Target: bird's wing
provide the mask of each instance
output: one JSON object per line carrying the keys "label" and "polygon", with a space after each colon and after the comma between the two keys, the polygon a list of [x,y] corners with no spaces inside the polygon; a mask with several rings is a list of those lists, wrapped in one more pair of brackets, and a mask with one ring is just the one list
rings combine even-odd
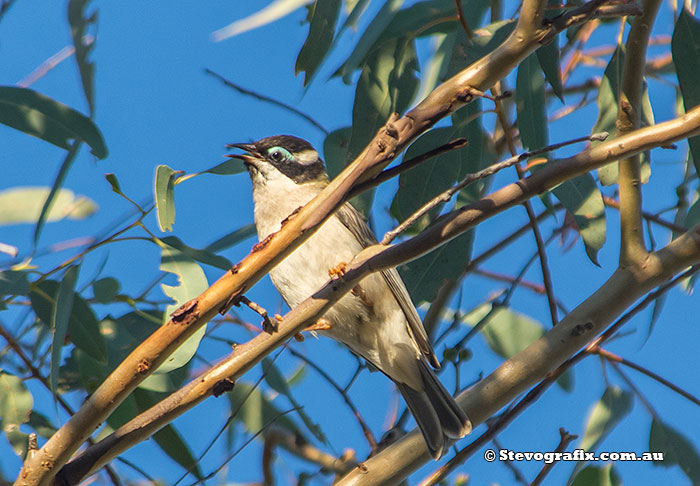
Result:
{"label": "bird's wing", "polygon": [[[421,320],[406,288],[396,269],[392,268],[381,272],[385,281],[403,312],[407,320],[409,329],[419,349],[431,365],[437,369],[441,366],[435,354]],[[352,205],[346,203],[339,208],[336,214],[338,218],[362,244],[363,248],[377,243],[376,239],[360,214]]]}

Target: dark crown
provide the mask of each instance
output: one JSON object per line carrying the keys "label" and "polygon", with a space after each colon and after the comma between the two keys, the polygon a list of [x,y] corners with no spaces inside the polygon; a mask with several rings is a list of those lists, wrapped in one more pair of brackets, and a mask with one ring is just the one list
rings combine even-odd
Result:
{"label": "dark crown", "polygon": [[311,144],[305,140],[291,135],[277,135],[264,138],[253,143],[260,153],[265,153],[269,149],[276,146],[282,147],[286,149],[292,154],[301,152],[305,150],[314,150]]}

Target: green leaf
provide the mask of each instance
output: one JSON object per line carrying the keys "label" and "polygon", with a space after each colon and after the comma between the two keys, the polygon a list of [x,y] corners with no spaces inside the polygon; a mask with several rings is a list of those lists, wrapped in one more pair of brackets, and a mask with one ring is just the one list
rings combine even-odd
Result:
{"label": "green leaf", "polygon": [[[467,149],[448,151],[426,161],[409,171],[402,173],[399,177],[399,187],[391,206],[391,213],[398,221],[403,221],[427,202],[455,184],[471,172],[476,172],[480,168],[482,161],[472,157]],[[407,149],[404,160],[408,160],[435,148],[461,136],[470,135],[470,139],[478,143],[481,136],[480,132],[473,134],[456,127],[442,127],[430,131],[422,135]],[[439,208],[431,213],[437,214]]]}
{"label": "green leaf", "polygon": [[[105,363],[99,363],[83,352],[76,349],[66,361],[66,365],[62,369],[62,375],[63,379],[70,378],[70,374],[77,372],[82,384],[88,392],[92,392],[118,364],[122,362],[136,347],[146,339],[162,324],[162,312],[156,311],[139,311],[128,313],[117,318],[108,317],[99,322],[99,329],[107,344],[107,358]],[[168,373],[157,373],[150,376],[140,384],[139,388],[160,392],[171,392],[180,388],[188,378],[188,367],[184,366]],[[107,422],[113,427],[118,427],[133,417],[138,407],[133,403],[129,405],[124,403],[123,414]]]}
{"label": "green leaf", "polygon": [[654,461],[654,465],[665,467],[669,467],[673,465],[678,465],[693,484],[700,484],[700,455],[697,450],[692,441],[669,425],[655,419],[651,423],[649,442],[649,452],[663,452],[663,461]]}
{"label": "green leaf", "polygon": [[517,119],[520,136],[523,146],[530,150],[542,148],[548,144],[548,139],[544,77],[542,70],[537,60],[537,55],[532,53],[518,67],[516,82],[516,91],[515,95],[517,108]]}
{"label": "green leaf", "polygon": [[310,23],[308,35],[297,57],[295,67],[295,75],[305,71],[304,86],[308,85],[310,81],[330,49],[334,36],[335,29],[340,10],[341,0],[316,0],[311,8],[310,15]]}
{"label": "green leaf", "polygon": [[[383,8],[376,16],[358,42],[352,53],[336,73],[342,75],[345,82],[349,83],[353,72],[366,63],[371,53],[388,42],[392,42],[402,38],[407,39],[413,39],[438,33],[450,33],[461,30],[455,20],[455,7],[454,0],[427,0],[417,2],[404,9],[400,9],[401,5],[395,5],[390,2],[385,3]],[[480,22],[490,3],[484,0],[469,2],[461,1],[468,10],[469,23],[473,30]]]}
{"label": "green leaf", "polygon": [[461,275],[471,255],[473,246],[473,231],[468,231],[424,256],[409,263],[398,269],[414,302],[433,302],[438,290],[446,279],[453,279]]}
{"label": "green leaf", "polygon": [[[488,344],[495,353],[504,358],[510,358],[524,349],[544,334],[544,328],[540,323],[527,316],[505,307],[499,307],[491,313],[481,330]],[[480,308],[464,317],[464,321],[473,326],[477,324],[486,314],[490,310],[490,306],[484,309]]]}
{"label": "green leaf", "polygon": [[107,303],[114,302],[120,291],[120,285],[119,281],[110,277],[105,278],[93,282],[92,287],[95,300],[101,303]]}
{"label": "green leaf", "polygon": [[692,204],[688,210],[687,214],[685,216],[683,224],[686,228],[693,228],[696,224],[700,223],[700,198]]}
{"label": "green leaf", "polygon": [[240,228],[220,238],[206,246],[204,250],[215,253],[233,246],[243,241],[256,235],[256,229],[255,224],[251,223]]}
{"label": "green leaf", "polygon": [[543,72],[555,95],[564,103],[562,82],[561,78],[560,55],[557,36],[553,41],[537,49],[536,53],[539,64]]}
{"label": "green leaf", "polygon": [[[452,52],[446,77],[450,77],[484,56],[492,51],[501,44],[511,33],[515,26],[515,21],[511,20],[495,22],[483,28],[478,31],[479,35],[471,39],[467,38],[466,34],[460,29],[456,31],[457,41],[455,46]],[[473,102],[466,105],[455,113],[459,113],[474,103]]]}
{"label": "green leaf", "polygon": [[[50,192],[49,187],[16,187],[0,191],[0,226],[5,225],[28,223],[35,223],[40,215],[45,202]],[[67,219],[84,219],[96,212],[98,208],[94,201],[84,196],[77,196],[71,191],[67,189],[59,189],[52,205],[46,216],[45,220],[51,222]]]}
{"label": "green leaf", "polygon": [[[202,479],[202,475],[197,460],[192,453],[187,443],[182,438],[173,425],[169,424],[154,434],[153,438],[162,450],[174,461],[187,471],[191,472],[197,479]],[[153,393],[143,390],[138,389],[134,391],[134,397],[140,410],[147,410],[158,403],[160,397]]]}
{"label": "green leaf", "polygon": [[352,132],[352,127],[343,127],[332,132],[327,136],[324,142],[324,154],[326,166],[328,174],[331,179],[335,178],[346,166],[348,162],[348,150]]}
{"label": "green leaf", "polygon": [[[413,143],[404,157],[404,161],[457,137],[465,137],[468,142],[467,147],[446,153],[427,161],[410,171],[403,173],[399,179],[399,188],[392,204],[392,214],[399,219],[403,220],[426,202],[464,178],[469,173],[475,172],[492,162],[495,156],[490,142],[483,131],[480,118],[471,116],[481,110],[480,103],[477,100],[453,115],[453,127],[438,128],[426,133]],[[472,254],[474,235],[475,231],[471,230],[426,255],[398,268],[414,301],[419,302],[432,302],[439,288],[446,279],[457,279],[463,272]],[[489,181],[480,181],[467,186],[458,193],[455,207],[459,208],[478,199],[488,187]],[[432,217],[438,213],[433,211]]]}
{"label": "green leaf", "polygon": [[400,9],[405,0],[388,0],[370,23],[358,41],[353,51],[345,62],[339,69],[337,73],[342,76],[345,83],[350,84],[352,74],[363,62],[374,46],[375,42],[382,34],[386,28]]}
{"label": "green leaf", "polygon": [[[68,321],[68,333],[73,344],[101,363],[105,362],[106,351],[104,339],[99,329],[99,324],[89,304],[78,294],[74,294],[70,317]],[[37,285],[29,294],[29,298],[32,304],[32,308],[39,319],[51,329],[52,315],[60,284],[54,280],[45,280]]]}
{"label": "green leaf", "polygon": [[[385,123],[391,113],[404,111],[408,107],[416,93],[419,86],[419,81],[416,75],[418,67],[414,41],[405,39],[397,39],[383,45],[372,53],[363,70],[357,85],[353,110],[353,128],[348,150],[348,160],[352,160],[361,153],[377,132]],[[365,214],[369,214],[374,191],[367,191],[352,201],[354,206]]]}
{"label": "green leaf", "polygon": [[86,31],[91,24],[96,24],[97,16],[96,11],[87,16],[83,15],[86,7],[90,0],[70,0],[68,3],[68,18],[71,28],[71,34],[75,51],[74,55],[79,69],[83,90],[91,112],[94,113],[94,97],[93,90],[94,64],[88,60],[89,55],[95,45],[94,41],[94,37],[86,35]]}
{"label": "green leaf", "polygon": [[[176,302],[166,307],[165,316],[169,316],[183,304],[202,293],[209,286],[206,277],[200,266],[192,260],[184,253],[174,247],[164,244],[161,255],[161,270],[167,272],[176,274],[179,286],[161,285],[163,292]],[[206,325],[204,325],[189,338],[157,369],[155,373],[165,373],[184,366],[194,355],[200,342],[206,331]]]}
{"label": "green leaf", "polygon": [[156,173],[154,183],[154,194],[158,223],[161,231],[172,231],[172,227],[175,220],[174,187],[174,182],[177,175],[182,174],[182,171],[176,171],[165,165],[159,165],[156,169]]}
{"label": "green leaf", "polygon": [[231,392],[227,393],[231,406],[231,410],[237,420],[241,422],[249,433],[253,434],[257,433],[273,421],[278,425],[290,431],[303,437],[298,428],[290,418],[282,414],[275,405],[262,394],[260,389],[244,382],[237,382]]}
{"label": "green leaf", "polygon": [[618,486],[622,485],[622,481],[614,469],[613,464],[609,464],[603,467],[589,466],[580,471],[571,485],[573,486]]}
{"label": "green leaf", "polygon": [[[584,434],[579,447],[587,451],[595,451],[599,446],[618,424],[631,412],[634,401],[634,395],[615,386],[608,386],[602,397],[594,406],[588,416],[586,423]],[[579,461],[576,465],[571,475],[570,482],[577,476],[578,472],[586,466],[587,461]]]}
{"label": "green leaf", "polygon": [[30,289],[27,277],[27,272],[21,271],[8,270],[0,272],[0,296],[9,295],[28,295]]}
{"label": "green leaf", "polygon": [[51,346],[50,379],[51,391],[55,398],[58,380],[58,376],[61,359],[61,353],[67,332],[73,305],[75,301],[75,294],[74,290],[78,275],[79,266],[74,265],[67,268],[59,285],[51,316],[51,327],[53,334]]}
{"label": "green leaf", "polygon": [[557,380],[557,385],[561,388],[566,392],[571,392],[574,388],[574,374],[571,368],[568,368]]}
{"label": "green leaf", "polygon": [[[340,35],[345,29],[350,28],[354,30],[356,29],[360,19],[363,14],[366,10],[369,4],[370,0],[357,0],[350,11],[344,23],[336,35],[336,39],[338,39]],[[349,4],[346,2],[346,6]]]}
{"label": "green leaf", "polygon": [[28,421],[28,425],[40,436],[48,439],[55,433],[57,429],[50,421],[46,416],[35,410],[32,410]]}
{"label": "green leaf", "polygon": [[[106,363],[106,349],[104,339],[100,331],[98,321],[88,303],[75,293],[68,324],[68,332],[70,339],[75,345],[100,363]],[[59,282],[52,280],[45,280],[32,289],[29,295],[33,310],[42,322],[43,322],[51,329],[53,309],[56,301],[60,286]]]}
{"label": "green leaf", "polygon": [[3,430],[16,453],[22,457],[26,454],[27,444],[27,434],[22,433],[19,429],[20,425],[25,423],[29,420],[31,411],[33,406],[33,397],[20,378],[0,370],[0,420]]}
{"label": "green leaf", "polygon": [[[599,109],[599,117],[591,133],[606,132],[610,133],[608,141],[618,136],[616,124],[620,94],[622,74],[624,63],[625,49],[624,45],[618,45],[606,68],[598,94],[597,101]],[[617,183],[618,173],[618,163],[610,163],[598,169],[599,178],[602,185],[611,185]],[[641,100],[642,110],[641,126],[653,125],[653,115],[646,85]],[[641,155],[642,182],[646,183],[650,173],[650,156],[648,151]],[[593,146],[602,142],[592,142]]]}
{"label": "green leaf", "polygon": [[205,249],[202,250],[193,248],[185,244],[177,237],[173,236],[169,236],[161,239],[161,241],[178,250],[191,259],[226,271],[232,267],[231,261],[224,257],[219,256]]}
{"label": "green leaf", "polygon": [[66,150],[72,149],[71,140],[84,142],[91,148],[91,152],[99,159],[107,158],[108,151],[101,133],[95,125],[89,118],[75,110],[57,101],[28,88],[4,86],[0,88],[0,122],[31,135],[42,139]]}
{"label": "green leaf", "polygon": [[588,451],[595,450],[610,433],[632,409],[634,399],[634,395],[630,392],[625,391],[616,386],[611,386],[606,389],[602,397],[595,405],[588,416],[583,437],[581,442],[580,447]]}
{"label": "green leaf", "polygon": [[242,19],[236,21],[223,28],[212,33],[212,37],[215,42],[221,41],[248,31],[253,30],[273,22],[287,15],[301,7],[311,2],[313,0],[275,0],[260,10]]}
{"label": "green leaf", "polygon": [[564,182],[552,190],[555,195],[574,218],[584,243],[586,252],[589,258],[594,264],[598,265],[597,254],[606,241],[606,225],[605,208],[601,193],[592,175],[587,173]]}
{"label": "green leaf", "polygon": [[[700,85],[697,81],[700,70],[700,22],[684,6],[676,22],[672,37],[671,46],[672,57],[679,83],[684,105],[686,112],[700,103]],[[700,176],[700,136],[695,136],[688,139],[690,150],[693,156],[696,171]]]}
{"label": "green leaf", "polygon": [[233,175],[245,172],[246,170],[245,166],[240,159],[230,159],[223,162],[202,172],[215,175]]}
{"label": "green leaf", "polygon": [[122,192],[120,184],[115,174],[111,173],[107,173],[106,175],[105,173],[105,179],[107,180],[111,187],[112,191],[120,195],[124,196],[124,193]]}
{"label": "green leaf", "polygon": [[264,358],[262,362],[262,367],[264,371],[265,380],[271,388],[287,398],[298,414],[308,429],[317,439],[327,445],[328,441],[320,426],[315,422],[304,412],[303,408],[296,400],[292,394],[288,381],[274,364],[272,360],[268,358]]}

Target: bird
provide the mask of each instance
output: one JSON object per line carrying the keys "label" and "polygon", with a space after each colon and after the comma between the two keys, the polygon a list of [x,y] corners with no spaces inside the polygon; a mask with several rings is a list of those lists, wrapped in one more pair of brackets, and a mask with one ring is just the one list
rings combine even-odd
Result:
{"label": "bird", "polygon": [[[341,342],[393,381],[403,397],[421,432],[431,456],[437,460],[447,451],[449,441],[459,439],[471,432],[471,423],[465,412],[441,383],[433,370],[440,366],[421,320],[397,271],[392,268],[366,277],[350,292],[333,305],[322,317],[325,324],[319,332]],[[329,182],[324,162],[309,141],[290,135],[278,135],[264,138],[252,143],[228,143],[227,148],[243,150],[244,154],[231,154],[227,156],[242,160],[251,179],[256,229],[260,241],[279,230],[284,220],[320,193]],[[270,273],[271,280],[289,307],[293,308],[324,285],[334,270],[377,241],[359,212],[349,203],[344,203],[318,230],[273,269]]]}

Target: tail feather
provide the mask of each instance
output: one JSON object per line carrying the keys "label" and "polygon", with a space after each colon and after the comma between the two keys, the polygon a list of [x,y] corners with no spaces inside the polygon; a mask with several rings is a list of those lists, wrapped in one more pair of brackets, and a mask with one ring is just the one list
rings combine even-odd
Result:
{"label": "tail feather", "polygon": [[448,440],[461,438],[471,432],[471,423],[465,412],[461,409],[430,368],[425,360],[420,360],[418,366],[420,370],[424,391],[417,391],[405,384],[397,383],[398,388],[412,413],[425,440],[427,446],[433,458],[439,459],[446,450]]}

